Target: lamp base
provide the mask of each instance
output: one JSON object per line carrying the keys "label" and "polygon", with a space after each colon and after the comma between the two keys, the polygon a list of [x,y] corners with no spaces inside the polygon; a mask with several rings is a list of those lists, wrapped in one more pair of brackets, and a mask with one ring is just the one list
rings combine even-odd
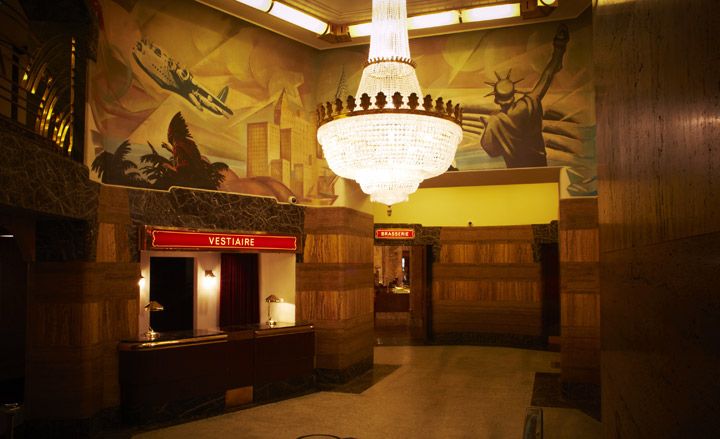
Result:
{"label": "lamp base", "polygon": [[273,327],[277,325],[277,322],[271,319],[266,322],[266,326]]}
{"label": "lamp base", "polygon": [[144,333],[144,335],[147,339],[151,340],[155,340],[158,337],[159,333],[155,331],[150,327],[149,327],[148,331]]}

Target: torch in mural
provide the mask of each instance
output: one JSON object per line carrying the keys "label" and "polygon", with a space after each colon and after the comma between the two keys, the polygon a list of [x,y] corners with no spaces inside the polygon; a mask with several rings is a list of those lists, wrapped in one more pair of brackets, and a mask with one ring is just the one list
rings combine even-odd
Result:
{"label": "torch in mural", "polygon": [[569,38],[568,28],[564,24],[559,26],[553,41],[554,50],[551,58],[533,89],[518,99],[514,98],[517,92],[515,85],[518,81],[512,81],[509,70],[505,78],[496,73],[497,81],[486,83],[494,88],[488,96],[493,95],[495,103],[500,106],[500,110],[490,115],[481,139],[481,147],[492,157],[502,156],[508,168],[547,166],[545,143],[542,133],[543,129],[543,110],[541,102],[552,82],[554,76],[562,67],[562,61]]}

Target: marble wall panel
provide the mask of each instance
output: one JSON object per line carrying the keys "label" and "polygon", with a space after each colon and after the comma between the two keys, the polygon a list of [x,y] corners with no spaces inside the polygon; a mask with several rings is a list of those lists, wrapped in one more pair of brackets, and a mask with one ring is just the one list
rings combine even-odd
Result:
{"label": "marble wall panel", "polygon": [[89,172],[87,167],[64,156],[50,142],[20,128],[9,122],[0,120],[0,205],[32,211],[44,214],[68,218],[89,220],[94,218],[98,202],[99,185],[88,179]]}
{"label": "marble wall panel", "polygon": [[131,217],[134,224],[207,230],[247,232],[260,231],[276,233],[303,235],[304,208],[295,204],[279,203],[273,198],[248,196],[230,193],[198,190],[174,187],[167,191],[157,191],[134,189],[128,190]]}
{"label": "marble wall panel", "polygon": [[97,230],[97,224],[94,219],[88,220],[80,220],[64,218],[51,218],[39,217],[36,222],[35,232],[36,236],[36,257],[38,261],[90,261],[95,259],[96,254]]}

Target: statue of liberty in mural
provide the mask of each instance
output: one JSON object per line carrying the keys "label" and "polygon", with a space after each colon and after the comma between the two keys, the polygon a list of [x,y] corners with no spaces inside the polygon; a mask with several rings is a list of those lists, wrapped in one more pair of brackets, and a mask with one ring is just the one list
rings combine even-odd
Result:
{"label": "statue of liberty in mural", "polygon": [[493,83],[488,82],[494,89],[488,96],[494,95],[494,102],[500,106],[500,110],[490,115],[481,139],[481,146],[492,158],[502,155],[508,168],[547,166],[545,143],[542,135],[543,127],[543,110],[541,102],[550,86],[554,76],[562,67],[562,61],[569,38],[568,28],[564,24],[559,26],[553,41],[554,50],[551,58],[533,89],[525,94],[520,99],[515,99],[515,84],[521,81],[512,81],[509,70],[504,79],[496,73],[497,81]]}

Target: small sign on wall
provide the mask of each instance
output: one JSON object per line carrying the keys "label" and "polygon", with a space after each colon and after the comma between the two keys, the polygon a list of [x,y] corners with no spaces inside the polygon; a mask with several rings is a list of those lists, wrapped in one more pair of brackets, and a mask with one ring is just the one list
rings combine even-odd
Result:
{"label": "small sign on wall", "polygon": [[412,229],[390,228],[392,229],[385,228],[383,229],[375,229],[375,238],[378,239],[403,239],[401,240],[414,239],[415,237],[415,231]]}
{"label": "small sign on wall", "polygon": [[206,249],[229,250],[260,250],[293,251],[297,250],[297,238],[293,236],[253,234],[216,233],[154,229],[149,229],[150,249]]}

